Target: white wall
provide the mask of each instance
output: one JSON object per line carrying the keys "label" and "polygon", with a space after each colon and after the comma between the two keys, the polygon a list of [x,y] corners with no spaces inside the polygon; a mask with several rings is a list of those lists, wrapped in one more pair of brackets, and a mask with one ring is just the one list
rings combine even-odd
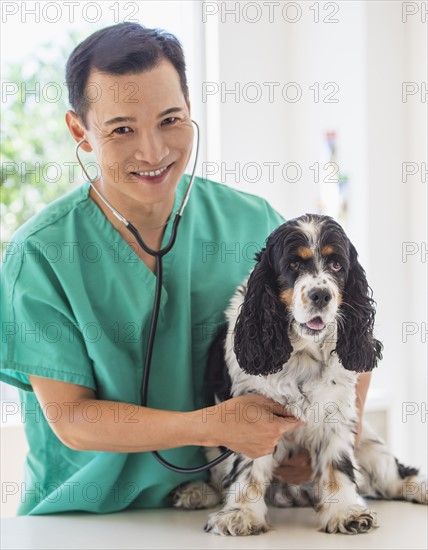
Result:
{"label": "white wall", "polygon": [[[404,263],[402,253],[403,243],[410,242],[421,248],[426,241],[426,183],[422,183],[420,174],[416,177],[409,177],[406,183],[402,181],[403,162],[416,161],[419,165],[426,157],[426,100],[422,103],[420,93],[403,101],[402,86],[404,81],[426,82],[426,26],[421,23],[420,17],[410,17],[406,23],[402,23],[402,3],[388,2],[369,2],[367,6],[368,82],[368,130],[367,140],[370,248],[369,253],[370,276],[379,306],[377,320],[378,328],[385,345],[384,362],[376,375],[378,384],[390,389],[392,402],[390,424],[391,444],[403,458],[426,464],[426,414],[421,417],[421,412],[427,408],[426,348],[421,337],[421,324],[426,318],[426,259],[422,262],[420,253],[410,256]],[[403,323],[413,323],[418,332],[403,339]],[[410,415],[402,414],[417,409],[419,413]]]}
{"label": "white wall", "polygon": [[[411,367],[408,372],[407,401],[414,403],[419,413],[408,417],[408,440],[416,443],[414,450],[416,456],[425,457],[424,462],[426,469],[427,457],[427,397],[428,379],[427,375],[428,353],[426,329],[428,300],[427,271],[427,206],[428,202],[427,185],[427,173],[423,174],[422,161],[427,168],[427,99],[425,91],[424,102],[420,93],[406,104],[404,158],[406,162],[416,162],[419,166],[419,173],[409,179],[405,185],[406,189],[408,215],[404,241],[418,244],[420,252],[409,257],[405,265],[406,280],[409,291],[409,311],[406,320],[416,323],[419,329],[419,333],[409,337],[406,345],[406,360],[404,367],[410,363]],[[425,83],[426,90],[428,64],[427,57],[427,16],[425,10],[425,24],[422,23],[422,8],[417,16],[409,17],[405,27],[406,54],[403,75],[403,81]],[[412,449],[410,442],[409,456]]]}

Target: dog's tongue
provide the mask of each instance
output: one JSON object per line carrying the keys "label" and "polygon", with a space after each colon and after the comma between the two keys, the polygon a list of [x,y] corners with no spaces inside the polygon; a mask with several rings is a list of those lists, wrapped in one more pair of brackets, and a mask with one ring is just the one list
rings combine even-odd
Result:
{"label": "dog's tongue", "polygon": [[314,330],[322,330],[325,326],[325,324],[320,317],[315,317],[315,318],[306,323],[306,326],[311,329]]}

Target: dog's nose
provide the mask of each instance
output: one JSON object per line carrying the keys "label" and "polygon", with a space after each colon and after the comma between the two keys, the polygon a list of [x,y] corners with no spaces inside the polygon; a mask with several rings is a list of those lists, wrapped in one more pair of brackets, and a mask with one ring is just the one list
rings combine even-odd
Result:
{"label": "dog's nose", "polygon": [[313,305],[320,309],[321,309],[328,305],[332,297],[330,292],[328,290],[320,288],[314,288],[308,292],[308,296],[311,301]]}

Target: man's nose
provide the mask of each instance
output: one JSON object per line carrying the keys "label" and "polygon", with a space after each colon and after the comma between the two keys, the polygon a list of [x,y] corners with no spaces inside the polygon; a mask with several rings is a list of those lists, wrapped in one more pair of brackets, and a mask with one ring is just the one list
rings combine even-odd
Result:
{"label": "man's nose", "polygon": [[136,160],[144,162],[152,166],[159,167],[159,164],[169,155],[169,149],[163,137],[160,132],[155,131],[141,135],[137,145],[137,149],[134,155]]}
{"label": "man's nose", "polygon": [[326,307],[332,298],[331,293],[327,289],[323,288],[313,288],[308,292],[308,296],[311,301],[312,305],[320,309]]}

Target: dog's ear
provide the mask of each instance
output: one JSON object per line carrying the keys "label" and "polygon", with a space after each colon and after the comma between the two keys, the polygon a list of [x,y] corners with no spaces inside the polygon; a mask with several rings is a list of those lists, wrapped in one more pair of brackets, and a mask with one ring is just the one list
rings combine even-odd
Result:
{"label": "dog's ear", "polygon": [[341,320],[338,325],[338,338],[336,350],[340,361],[346,369],[358,372],[371,371],[377,364],[378,360],[382,358],[383,345],[373,336],[373,328],[375,317],[375,302],[372,298],[372,290],[368,284],[365,272],[358,260],[358,255],[354,246],[350,242],[350,267],[340,306]]}
{"label": "dog's ear", "polygon": [[234,349],[239,365],[246,373],[254,375],[265,375],[278,372],[288,360],[293,349],[288,335],[289,323],[286,307],[279,299],[277,283],[265,248],[257,256],[258,261],[248,280],[248,288],[235,326],[234,341]]}

